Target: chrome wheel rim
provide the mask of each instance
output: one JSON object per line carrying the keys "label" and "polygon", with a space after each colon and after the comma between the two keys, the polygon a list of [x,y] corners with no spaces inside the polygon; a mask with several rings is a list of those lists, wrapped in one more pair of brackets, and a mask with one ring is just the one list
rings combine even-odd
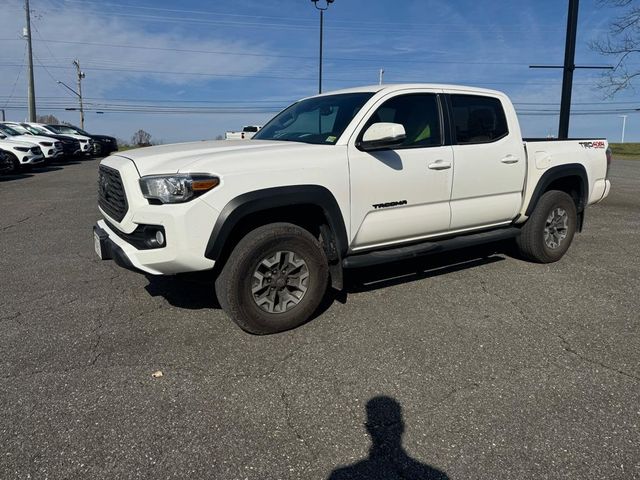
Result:
{"label": "chrome wheel rim", "polygon": [[259,308],[266,312],[278,314],[289,311],[299,304],[304,297],[308,289],[309,271],[307,264],[301,257],[290,251],[277,251],[259,262],[253,273],[251,291],[253,300]]}
{"label": "chrome wheel rim", "polygon": [[546,221],[544,232],[544,238],[546,246],[551,249],[555,249],[559,248],[567,236],[568,228],[568,213],[562,208],[558,207],[551,211]]}

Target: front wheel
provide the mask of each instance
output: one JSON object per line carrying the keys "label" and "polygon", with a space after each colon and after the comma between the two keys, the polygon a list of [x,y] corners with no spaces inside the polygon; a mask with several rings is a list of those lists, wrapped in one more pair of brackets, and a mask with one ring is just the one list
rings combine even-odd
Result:
{"label": "front wheel", "polygon": [[18,174],[21,172],[22,168],[17,156],[16,157],[13,153],[9,152],[8,154],[11,161],[12,167],[11,172],[10,170],[9,174]]}
{"label": "front wheel", "polygon": [[256,228],[245,236],[232,252],[215,284],[218,299],[224,311],[245,331],[255,334],[270,334],[292,329],[306,322],[318,308],[326,292],[328,280],[328,262],[319,241],[307,231],[295,225],[286,223],[275,223]]}
{"label": "front wheel", "polygon": [[533,212],[521,230],[521,234],[517,239],[517,244],[520,254],[530,260],[542,263],[550,263],[558,261],[567,251],[575,234],[577,223],[577,211],[573,198],[564,192],[552,190],[544,193],[538,202]]}

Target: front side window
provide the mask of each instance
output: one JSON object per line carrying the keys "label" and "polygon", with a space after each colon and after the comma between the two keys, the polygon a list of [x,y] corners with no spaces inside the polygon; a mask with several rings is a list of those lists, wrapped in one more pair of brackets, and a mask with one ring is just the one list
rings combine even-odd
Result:
{"label": "front side window", "polygon": [[290,106],[267,123],[252,139],[259,140],[277,140],[330,145],[335,144],[354,117],[367,101],[373,96],[374,92],[363,92],[316,97],[300,101]]}
{"label": "front side window", "polygon": [[508,135],[508,130],[506,118],[501,102],[496,98],[471,95],[451,95],[456,136],[458,144],[466,144],[489,143],[500,139]]}
{"label": "front side window", "polygon": [[440,120],[440,111],[436,94],[408,94],[390,99],[377,109],[364,127],[363,132],[373,124],[381,122],[403,124],[406,134],[406,140],[399,148],[442,146],[442,138]]}

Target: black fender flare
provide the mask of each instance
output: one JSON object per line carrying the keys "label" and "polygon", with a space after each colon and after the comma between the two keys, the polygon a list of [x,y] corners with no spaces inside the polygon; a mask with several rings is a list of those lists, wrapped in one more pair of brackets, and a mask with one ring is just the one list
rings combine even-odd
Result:
{"label": "black fender flare", "polygon": [[248,215],[275,208],[299,205],[311,205],[320,207],[326,219],[330,232],[333,237],[332,242],[338,257],[334,260],[340,262],[348,248],[348,239],[344,219],[335,197],[327,188],[317,185],[295,185],[269,188],[244,193],[230,200],[222,210],[214,226],[205,251],[206,258],[216,261],[220,257],[226,242],[234,228]]}
{"label": "black fender flare", "polygon": [[566,177],[576,176],[580,178],[582,183],[582,198],[580,198],[577,207],[578,213],[582,213],[587,203],[589,192],[588,176],[585,167],[580,164],[566,164],[553,167],[544,173],[538,182],[535,188],[525,213],[526,216],[530,216],[542,195],[546,192],[548,188],[553,182]]}

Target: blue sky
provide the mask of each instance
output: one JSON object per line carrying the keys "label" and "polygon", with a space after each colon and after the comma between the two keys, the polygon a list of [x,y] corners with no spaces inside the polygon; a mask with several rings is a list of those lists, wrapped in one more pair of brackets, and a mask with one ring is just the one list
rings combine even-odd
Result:
{"label": "blue sky", "polygon": [[[72,60],[78,57],[87,76],[82,87],[87,102],[86,130],[127,139],[140,127],[151,133],[155,140],[166,142],[209,139],[247,124],[261,124],[293,100],[317,93],[318,14],[310,0],[129,1],[119,0],[31,0],[38,113],[51,113],[64,120],[78,124],[78,112],[63,110],[77,106],[75,97],[55,82],[59,79],[75,88]],[[464,0],[452,2],[437,0],[335,0],[325,15],[324,91],[378,82],[379,70],[383,67],[385,83],[416,81],[465,84],[506,91],[516,104],[525,136],[556,134],[562,70],[530,70],[529,64],[561,64],[563,59],[567,8],[566,1],[546,0],[524,2]],[[25,42],[19,37],[25,20],[21,0],[1,0],[0,108],[6,108],[8,120],[25,119],[26,89],[24,61]],[[601,73],[594,70],[577,70],[574,81],[574,111],[617,110],[607,115],[581,114],[571,118],[571,136],[605,136],[619,142],[622,124],[619,110],[640,108],[640,98],[631,90],[606,100],[596,87]],[[598,5],[596,0],[582,0],[576,60],[578,64],[612,64],[614,59],[601,57],[588,49],[588,42],[606,34],[608,20],[620,12]],[[640,141],[640,115],[632,112],[627,119],[626,141]],[[140,113],[141,108],[157,113]]]}

